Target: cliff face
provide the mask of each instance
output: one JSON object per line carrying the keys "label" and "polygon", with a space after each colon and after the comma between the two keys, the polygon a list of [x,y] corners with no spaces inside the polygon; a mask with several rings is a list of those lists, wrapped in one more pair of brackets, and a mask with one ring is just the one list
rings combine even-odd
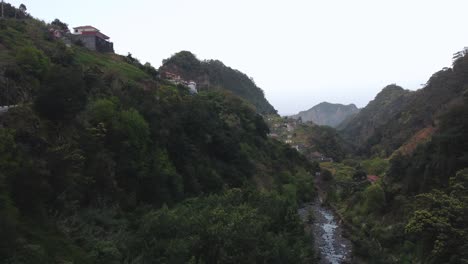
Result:
{"label": "cliff face", "polygon": [[292,117],[297,119],[301,118],[303,122],[311,121],[316,124],[328,126],[332,127],[336,127],[346,119],[356,114],[360,111],[354,104],[346,105],[338,104],[334,104],[326,102],[322,102],[308,110],[300,112]]}
{"label": "cliff face", "polygon": [[256,86],[252,79],[245,74],[237,70],[231,68],[225,65],[220,60],[213,60],[199,61],[192,52],[182,51],[163,61],[159,71],[163,78],[168,74],[174,74],[179,76],[186,81],[192,80],[196,82],[198,90],[214,90],[219,89],[226,90],[242,98],[254,106],[259,114],[276,114],[276,110],[265,98],[263,90]]}

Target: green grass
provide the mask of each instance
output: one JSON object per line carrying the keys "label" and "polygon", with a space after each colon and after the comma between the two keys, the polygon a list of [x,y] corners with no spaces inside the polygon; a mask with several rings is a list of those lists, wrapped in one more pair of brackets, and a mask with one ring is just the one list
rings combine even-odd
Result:
{"label": "green grass", "polygon": [[353,174],[356,172],[355,168],[340,163],[332,162],[334,163],[329,162],[325,162],[320,164],[320,166],[331,171],[335,179],[336,180],[342,182],[351,181],[352,179]]}
{"label": "green grass", "polygon": [[120,57],[118,55],[104,54],[96,52],[88,51],[83,48],[79,48],[81,49],[76,49],[76,59],[77,63],[90,66],[96,66],[101,67],[108,71],[114,71],[130,79],[135,81],[144,79],[149,77],[145,72],[138,68],[126,62]]}

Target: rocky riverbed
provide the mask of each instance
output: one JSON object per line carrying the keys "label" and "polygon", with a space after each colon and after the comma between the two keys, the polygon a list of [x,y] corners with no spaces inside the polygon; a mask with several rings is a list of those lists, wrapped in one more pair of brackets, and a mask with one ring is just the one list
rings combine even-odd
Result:
{"label": "rocky riverbed", "polygon": [[319,264],[339,264],[350,263],[352,246],[351,242],[343,236],[343,228],[340,224],[337,216],[333,212],[332,210],[324,206],[318,200],[314,203],[308,204],[299,209],[299,214],[304,222],[307,224],[307,228],[313,233],[315,247],[320,256]]}

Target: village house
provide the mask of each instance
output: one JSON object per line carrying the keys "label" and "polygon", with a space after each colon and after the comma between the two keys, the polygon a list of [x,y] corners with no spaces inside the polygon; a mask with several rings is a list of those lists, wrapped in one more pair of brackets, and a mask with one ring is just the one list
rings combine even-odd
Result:
{"label": "village house", "polygon": [[192,81],[186,81],[179,76],[181,75],[177,75],[177,74],[165,71],[166,72],[163,72],[161,76],[174,84],[178,85],[180,84],[188,87],[191,94],[195,94],[198,93],[197,86],[196,82]]}
{"label": "village house", "polygon": [[101,52],[109,52],[114,53],[113,43],[108,40],[111,38],[101,32],[97,28],[90,26],[81,26],[74,28],[73,34],[73,39],[76,41],[81,41],[85,47],[91,50]]}
{"label": "village house", "polygon": [[196,82],[192,81],[189,81],[187,86],[188,86],[190,93],[195,94],[199,91],[197,91],[197,86]]}
{"label": "village house", "polygon": [[319,152],[318,151],[314,151],[316,152],[313,152],[308,155],[310,160],[321,162],[333,162],[333,159],[325,156]]}
{"label": "village house", "polygon": [[367,180],[372,183],[376,183],[379,179],[379,177],[375,175],[367,175]]}
{"label": "village house", "polygon": [[270,133],[268,136],[272,138],[277,138],[280,136],[278,134],[274,133]]}

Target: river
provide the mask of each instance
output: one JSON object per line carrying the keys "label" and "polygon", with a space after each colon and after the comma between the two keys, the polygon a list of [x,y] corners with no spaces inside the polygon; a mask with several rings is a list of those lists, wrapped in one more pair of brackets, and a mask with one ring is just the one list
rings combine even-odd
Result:
{"label": "river", "polygon": [[[318,197],[315,203],[305,204],[298,212],[302,219],[307,225],[308,230],[312,232],[314,239],[315,248],[320,255],[320,264],[338,264],[351,263],[351,255],[352,245],[350,241],[343,236],[343,228],[339,222],[337,217],[331,209],[322,205]],[[310,217],[309,216],[311,212],[313,214],[312,221],[309,221]]]}

